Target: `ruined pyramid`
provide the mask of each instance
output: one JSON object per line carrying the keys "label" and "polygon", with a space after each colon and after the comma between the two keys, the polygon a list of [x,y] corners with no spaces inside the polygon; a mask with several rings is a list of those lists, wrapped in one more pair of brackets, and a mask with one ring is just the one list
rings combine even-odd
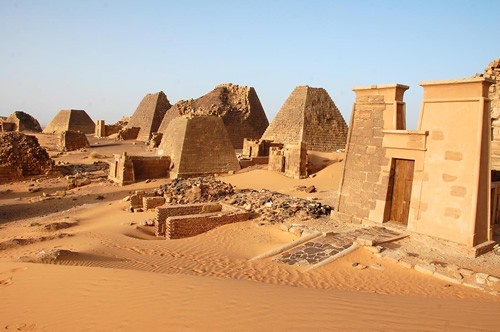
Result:
{"label": "ruined pyramid", "polygon": [[298,145],[305,142],[307,150],[311,150],[325,152],[329,152],[345,148],[348,130],[348,126],[331,98],[325,89],[306,86],[297,86],[285,102],[261,138],[264,140],[270,140],[277,143]]}
{"label": "ruined pyramid", "polygon": [[162,122],[158,131],[165,134],[169,124],[173,119],[183,115],[195,114],[196,115],[215,115],[221,117],[225,125],[231,141],[235,149],[241,149],[243,145],[243,139],[248,138],[259,139],[266,129],[269,123],[265,113],[255,90],[253,87],[241,86],[230,84],[222,84],[217,86],[214,90],[197,99],[186,100],[182,100],[176,103],[172,108],[168,110]]}
{"label": "ruined pyramid", "polygon": [[142,100],[128,123],[127,128],[136,127],[140,128],[137,140],[145,141],[149,140],[152,132],[157,132],[160,125],[168,109],[172,107],[164,92],[160,91],[161,92],[147,94]]}
{"label": "ruined pyramid", "polygon": [[60,133],[64,131],[78,131],[82,132],[86,134],[90,134],[94,133],[95,129],[95,124],[89,116],[84,110],[79,110],[68,109],[59,111],[49,124],[43,129],[43,133],[53,134],[54,133]]}
{"label": "ruined pyramid", "polygon": [[22,111],[16,111],[9,116],[5,121],[6,122],[15,123],[15,131],[21,132],[22,131],[26,131],[41,132],[42,129],[38,121],[32,116]]}
{"label": "ruined pyramid", "polygon": [[221,118],[214,116],[197,116],[191,117],[182,116],[173,118],[166,130],[159,147],[159,154],[170,156],[172,168],[170,174],[172,178],[202,176],[239,170],[240,166],[235,153],[226,129]]}

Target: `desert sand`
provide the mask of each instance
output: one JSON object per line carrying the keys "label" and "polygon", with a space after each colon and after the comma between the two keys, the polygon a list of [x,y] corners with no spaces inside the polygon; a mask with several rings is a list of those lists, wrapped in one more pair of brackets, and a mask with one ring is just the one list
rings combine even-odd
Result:
{"label": "desert sand", "polygon": [[[448,283],[376,257],[363,247],[321,268],[306,272],[304,267],[276,263],[271,259],[249,260],[260,254],[299,239],[296,235],[281,230],[279,226],[248,221],[223,226],[198,236],[176,240],[157,239],[141,222],[154,217],[154,212],[130,213],[123,198],[134,190],[155,188],[167,180],[154,180],[121,187],[109,183],[103,179],[93,179],[91,184],[70,190],[63,196],[51,196],[65,188],[66,179],[60,178],[29,179],[0,185],[0,327],[8,331],[237,331],[400,330],[450,331],[465,330],[498,331],[500,322],[500,298],[473,288]],[[307,179],[294,180],[258,167],[219,178],[239,188],[268,189],[300,197],[313,197],[330,204],[341,175],[343,155],[339,154],[313,156],[314,163],[324,163],[326,167]],[[91,149],[58,155],[54,160],[87,166],[97,160],[89,157],[91,152],[99,153],[102,160],[110,160],[113,152],[130,151],[146,154],[151,152],[142,144],[91,139]],[[383,270],[369,268],[362,270],[352,269],[353,261],[369,266],[376,264],[383,266]],[[297,186],[315,185],[317,192],[310,194],[296,190]],[[39,138],[43,145],[51,147],[53,136],[39,134]],[[34,185],[42,189],[38,192],[28,192]],[[497,271],[498,265],[492,264],[489,271]]]}

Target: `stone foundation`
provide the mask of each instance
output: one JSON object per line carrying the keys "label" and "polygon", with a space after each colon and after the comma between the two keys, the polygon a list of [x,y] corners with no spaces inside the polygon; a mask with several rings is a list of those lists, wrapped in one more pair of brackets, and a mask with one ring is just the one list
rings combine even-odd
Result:
{"label": "stone foundation", "polygon": [[252,214],[244,210],[227,205],[224,205],[224,212],[220,203],[209,203],[207,204],[195,204],[175,205],[163,207],[158,207],[156,211],[155,226],[155,234],[170,239],[176,239],[195,236],[203,233],[222,225],[243,221],[250,219]]}
{"label": "stone foundation", "polygon": [[307,177],[307,152],[304,143],[300,145],[275,145],[270,148],[268,169],[274,171],[284,173],[285,176],[298,179]]}
{"label": "stone foundation", "polygon": [[110,163],[110,169],[108,179],[121,185],[131,184],[132,183],[149,179],[162,178],[168,178],[170,166],[170,157],[166,156],[129,156],[125,153],[122,155],[115,155],[115,159],[114,162]]}
{"label": "stone foundation", "polygon": [[62,151],[70,151],[77,150],[90,147],[89,142],[85,134],[81,132],[69,131],[64,131],[60,133],[59,142],[59,149]]}

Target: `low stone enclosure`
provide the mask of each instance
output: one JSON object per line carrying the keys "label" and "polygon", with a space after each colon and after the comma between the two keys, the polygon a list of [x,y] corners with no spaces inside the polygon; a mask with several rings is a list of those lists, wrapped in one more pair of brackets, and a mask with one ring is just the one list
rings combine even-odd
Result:
{"label": "low stone enclosure", "polygon": [[346,157],[335,212],[331,214],[335,220],[360,223],[364,221],[382,223],[390,221],[400,224],[409,230],[465,245],[476,255],[493,246],[493,229],[499,226],[491,223],[496,219],[490,205],[491,176],[490,171],[490,122],[488,88],[493,81],[483,78],[469,78],[446,81],[421,82],[424,89],[424,96],[417,130],[405,130],[405,107],[403,96],[407,86],[397,84],[393,85],[358,87],[353,89],[356,95],[348,138]]}
{"label": "low stone enclosure", "polygon": [[154,223],[156,236],[163,237],[170,239],[177,239],[195,236],[213,229],[219,226],[237,222],[245,221],[251,218],[252,213],[230,205],[221,203],[198,203],[194,204],[173,205],[156,207],[156,215]]}
{"label": "low stone enclosure", "polygon": [[149,179],[162,178],[168,178],[171,162],[169,156],[130,156],[125,152],[121,155],[115,155],[115,160],[110,165],[108,179],[121,185],[129,184]]}
{"label": "low stone enclosure", "polygon": [[114,134],[118,134],[118,133],[123,127],[123,125],[118,124],[106,125],[104,120],[97,120],[96,123],[94,136],[98,138],[102,138],[107,137]]}
{"label": "low stone enclosure", "polygon": [[270,147],[268,169],[274,171],[283,173],[285,176],[297,179],[299,179],[307,177],[307,151],[304,144],[296,145],[286,145],[281,144]]}
{"label": "low stone enclosure", "polygon": [[81,132],[69,131],[64,131],[60,133],[59,142],[59,149],[62,151],[70,151],[77,150],[90,147],[89,142],[85,134]]}

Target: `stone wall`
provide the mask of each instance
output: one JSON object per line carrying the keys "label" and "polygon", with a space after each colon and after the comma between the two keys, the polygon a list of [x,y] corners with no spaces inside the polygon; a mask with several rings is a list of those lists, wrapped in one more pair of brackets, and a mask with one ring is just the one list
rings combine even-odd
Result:
{"label": "stone wall", "polygon": [[244,138],[259,139],[266,129],[269,123],[265,113],[255,90],[253,87],[241,86],[230,84],[222,84],[217,86],[214,90],[197,99],[186,100],[182,100],[176,103],[172,108],[168,110],[158,131],[165,134],[168,126],[172,120],[178,117],[188,115],[211,115],[221,117],[229,135],[231,143],[233,144],[234,149],[242,149]]}
{"label": "stone wall", "polygon": [[0,119],[0,132],[8,132],[15,131],[16,129],[16,124],[11,122],[7,122],[6,120]]}
{"label": "stone wall", "polygon": [[96,123],[94,136],[98,138],[101,138],[106,137],[105,125],[105,121],[103,120],[97,120]]}
{"label": "stone wall", "polygon": [[170,217],[167,219],[165,232],[168,239],[177,239],[195,236],[211,230],[217,227],[227,224],[249,220],[251,216],[251,213],[245,212],[226,212],[224,213],[218,213],[195,215],[180,216]]}
{"label": "stone wall", "polygon": [[157,132],[164,117],[168,109],[170,109],[171,105],[167,97],[163,91],[147,95],[142,100],[134,113],[130,119],[127,126],[128,128],[135,127],[139,127],[140,129],[137,138],[139,140],[146,141],[150,140],[150,136],[153,132]]}
{"label": "stone wall", "polygon": [[139,181],[158,178],[166,178],[169,176],[170,164],[170,157],[166,156],[130,156],[125,153],[121,155],[115,155],[115,160],[110,163],[110,168],[108,178],[112,181],[122,185],[130,184]]}
{"label": "stone wall", "polygon": [[140,129],[139,127],[127,127],[119,130],[118,134],[117,139],[122,140],[134,140],[138,138],[138,136]]}
{"label": "stone wall", "polygon": [[64,131],[60,133],[59,142],[59,149],[62,151],[70,151],[77,150],[90,147],[89,141],[84,133],[71,131]]}
{"label": "stone wall", "polygon": [[277,145],[275,144],[270,148],[269,157],[268,169],[274,171],[283,173],[285,176],[298,179],[307,177],[307,151],[304,144],[300,145]]}
{"label": "stone wall", "polygon": [[161,196],[152,196],[150,197],[143,197],[143,208],[147,210],[156,208],[164,204],[165,204],[165,198]]}
{"label": "stone wall", "polygon": [[491,157],[492,169],[496,170],[500,170],[500,58],[493,61],[485,68],[484,77],[492,79],[496,82],[490,86],[489,90],[488,97],[491,101],[491,121],[492,126],[491,137]]}
{"label": "stone wall", "polygon": [[385,156],[385,150],[382,145],[383,140],[384,114],[386,107],[383,95],[374,94],[366,96],[357,96],[353,111],[344,167],[344,171],[337,211],[361,219],[369,217],[370,210],[375,209],[377,200],[386,200],[389,177],[381,178],[381,170],[391,162]]}
{"label": "stone wall", "polygon": [[172,161],[171,177],[179,177],[193,177],[233,172],[241,169],[226,129],[221,118],[213,116],[195,116],[191,118],[185,117],[178,117],[172,121],[162,139],[162,142],[159,147],[159,153],[170,157]]}
{"label": "stone wall", "polygon": [[321,88],[313,88],[306,86],[297,86],[285,102],[263,135],[261,140],[269,140],[276,143],[297,145],[305,142],[307,150],[324,151],[332,151],[345,148],[348,129],[347,125],[341,114],[331,98],[325,90]]}
{"label": "stone wall", "polygon": [[122,125],[116,124],[110,125],[106,125],[104,120],[98,120],[96,121],[95,132],[95,137],[102,138],[107,137],[111,135],[116,134],[120,132],[124,126]]}
{"label": "stone wall", "polygon": [[197,203],[195,204],[184,204],[164,206],[156,208],[155,225],[155,232],[156,236],[166,236],[166,226],[167,218],[175,216],[180,216],[201,214],[217,212],[222,210],[222,205],[218,203]]}
{"label": "stone wall", "polygon": [[269,150],[272,142],[267,140],[253,139],[245,138],[243,142],[243,147],[242,156],[251,158],[254,157],[260,157],[269,156]]}
{"label": "stone wall", "polygon": [[15,132],[11,132],[0,135],[0,166],[2,169],[1,173],[4,175],[0,177],[20,175],[19,176],[39,175],[44,174],[53,169],[53,162],[50,158],[46,150],[40,146],[36,137]]}

